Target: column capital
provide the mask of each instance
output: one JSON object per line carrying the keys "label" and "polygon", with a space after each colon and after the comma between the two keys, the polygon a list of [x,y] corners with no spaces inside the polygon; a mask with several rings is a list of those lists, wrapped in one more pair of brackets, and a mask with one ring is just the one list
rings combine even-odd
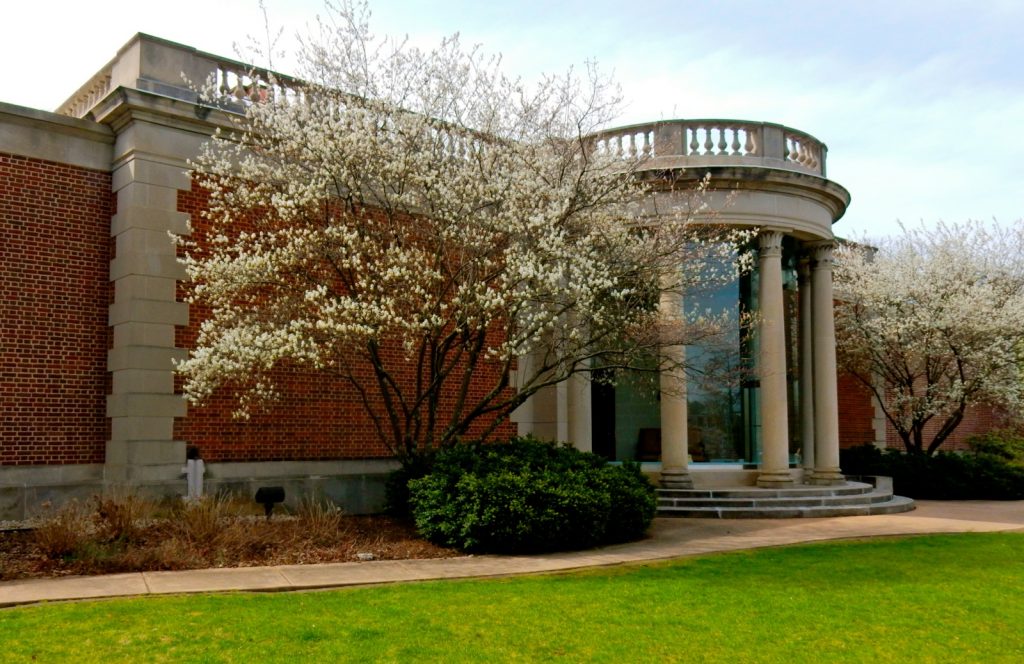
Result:
{"label": "column capital", "polygon": [[812,262],[811,257],[805,253],[799,256],[797,263],[797,270],[798,278],[801,283],[810,281]]}
{"label": "column capital", "polygon": [[812,244],[808,247],[808,251],[812,264],[813,269],[831,269],[833,264],[833,255],[836,243],[829,241]]}
{"label": "column capital", "polygon": [[785,235],[782,231],[767,229],[769,230],[762,230],[759,235],[760,257],[772,257],[781,256],[782,250],[782,242]]}

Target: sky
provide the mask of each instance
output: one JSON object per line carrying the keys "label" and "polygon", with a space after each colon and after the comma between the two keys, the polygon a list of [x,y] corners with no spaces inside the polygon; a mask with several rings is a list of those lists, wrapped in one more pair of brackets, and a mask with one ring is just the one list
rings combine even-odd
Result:
{"label": "sky", "polygon": [[[978,219],[1010,224],[1024,215],[1024,0],[702,0],[629,2],[598,0],[530,0],[498,2],[483,0],[371,1],[373,31],[380,35],[408,36],[416,45],[430,46],[456,31],[465,42],[502,55],[506,72],[530,80],[593,60],[618,80],[626,103],[619,124],[679,118],[730,118],[780,123],[809,133],[828,144],[828,177],[850,190],[853,200],[847,214],[833,229],[843,237],[878,238],[898,231],[898,223],[913,226]],[[235,57],[235,45],[267,32],[258,0],[136,0],[105,10],[101,4],[62,0],[1,1],[0,62],[6,63],[0,101],[52,111],[113,56],[137,32],[144,32],[220,55]],[[287,50],[323,10],[322,0],[264,0],[273,31],[283,30],[280,46]],[[274,62],[276,68],[288,74],[288,57]]]}

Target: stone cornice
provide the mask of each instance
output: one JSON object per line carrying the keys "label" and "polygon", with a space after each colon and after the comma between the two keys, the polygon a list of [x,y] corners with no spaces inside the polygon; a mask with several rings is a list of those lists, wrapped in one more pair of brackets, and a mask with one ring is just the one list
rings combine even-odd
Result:
{"label": "stone cornice", "polygon": [[851,194],[838,183],[816,175],[789,170],[748,166],[710,166],[683,170],[661,171],[656,179],[653,172],[640,170],[640,175],[658,190],[667,190],[680,185],[687,186],[710,174],[710,189],[721,191],[770,191],[808,198],[826,206],[832,212],[833,224],[844,215],[851,200]]}
{"label": "stone cornice", "polygon": [[132,121],[139,120],[207,136],[211,136],[217,128],[232,130],[235,126],[232,120],[236,115],[196,103],[141,90],[119,87],[111,92],[106,98],[95,107],[91,113],[97,122],[110,126],[115,133]]}
{"label": "stone cornice", "polygon": [[91,121],[68,117],[49,112],[4,103],[0,103],[0,152],[61,163],[93,170],[109,171],[114,140],[114,135],[110,128]]}

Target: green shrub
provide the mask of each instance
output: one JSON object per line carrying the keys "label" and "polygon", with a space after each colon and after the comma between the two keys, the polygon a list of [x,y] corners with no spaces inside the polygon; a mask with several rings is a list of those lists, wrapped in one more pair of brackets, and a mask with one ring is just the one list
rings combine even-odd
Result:
{"label": "green shrub", "polygon": [[385,482],[385,513],[398,518],[411,518],[411,511],[409,503],[409,490],[408,485],[411,480],[420,479],[429,473],[432,466],[433,457],[419,456],[409,459],[398,468],[390,473]]}
{"label": "green shrub", "polygon": [[883,451],[871,443],[853,447],[840,449],[840,465],[844,473],[850,475],[887,475],[888,466]]}
{"label": "green shrub", "polygon": [[638,463],[626,462],[622,466],[606,465],[601,470],[603,479],[609,488],[611,504],[605,537],[605,542],[624,542],[641,538],[646,531],[654,517],[657,503],[654,488],[647,476],[642,473]]}
{"label": "green shrub", "polygon": [[583,548],[640,537],[652,521],[655,507],[654,490],[635,464],[611,467],[599,456],[529,438],[516,438],[506,443],[492,444],[469,443],[457,445],[438,454],[430,474],[409,482],[410,503],[417,528],[423,537],[440,544],[474,551],[533,552]]}
{"label": "green shrub", "polygon": [[965,440],[975,456],[987,456],[999,458],[1017,465],[1024,466],[1024,437],[1018,431],[1001,429],[969,437]]}
{"label": "green shrub", "polygon": [[856,475],[883,475],[892,477],[894,490],[897,494],[920,499],[953,500],[985,499],[996,500],[1013,500],[1024,499],[1024,468],[1009,461],[1003,455],[977,451],[973,454],[963,454],[952,452],[941,452],[933,456],[909,454],[893,449],[882,451],[870,445],[841,450],[841,466],[845,473]]}

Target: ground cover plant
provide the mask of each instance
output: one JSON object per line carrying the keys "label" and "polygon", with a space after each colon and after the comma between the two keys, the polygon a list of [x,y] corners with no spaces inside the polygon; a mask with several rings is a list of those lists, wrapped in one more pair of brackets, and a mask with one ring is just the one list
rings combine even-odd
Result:
{"label": "ground cover plant", "polygon": [[642,538],[653,519],[656,507],[655,489],[637,464],[612,465],[599,456],[566,446],[523,437],[497,444],[459,444],[439,452],[428,474],[408,482],[411,512],[419,532],[434,543],[472,551],[515,553],[578,549]]}
{"label": "ground cover plant", "polygon": [[262,509],[250,501],[217,496],[195,501],[172,500],[157,502],[131,495],[97,496],[83,503],[73,502],[40,517],[34,530],[23,531],[0,531],[0,580],[30,577],[141,571],[352,561],[359,559],[359,554],[370,554],[376,559],[397,559],[457,556],[457,552],[421,540],[409,523],[388,517],[345,515],[325,502],[305,501],[289,512],[279,508],[269,521],[262,516]]}
{"label": "ground cover plant", "polygon": [[[1024,533],[954,535],[819,544],[716,555],[637,567],[623,567],[563,575],[475,581],[437,582],[301,594],[189,596],[31,606],[0,611],[0,650],[8,661],[52,660],[71,661],[538,661],[909,662],[1019,662],[1024,650]],[[54,625],[60,625],[61,639],[53,639]]]}

